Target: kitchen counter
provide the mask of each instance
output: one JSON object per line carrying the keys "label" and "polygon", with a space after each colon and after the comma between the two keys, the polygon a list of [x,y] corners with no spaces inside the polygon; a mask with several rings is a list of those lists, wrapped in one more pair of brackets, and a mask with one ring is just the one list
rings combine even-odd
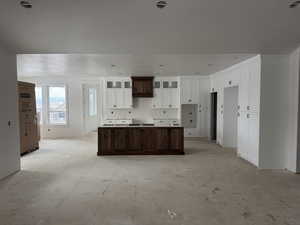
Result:
{"label": "kitchen counter", "polygon": [[179,126],[160,126],[138,125],[134,126],[130,125],[124,125],[120,126],[116,125],[109,126],[102,126],[98,128],[98,156],[107,155],[176,155],[180,155],[184,154],[184,146],[183,127]]}
{"label": "kitchen counter", "polygon": [[101,125],[100,128],[136,128],[155,127],[182,127],[181,125],[142,125],[144,124],[138,125],[123,125],[125,124],[119,125],[109,124],[107,125]]}

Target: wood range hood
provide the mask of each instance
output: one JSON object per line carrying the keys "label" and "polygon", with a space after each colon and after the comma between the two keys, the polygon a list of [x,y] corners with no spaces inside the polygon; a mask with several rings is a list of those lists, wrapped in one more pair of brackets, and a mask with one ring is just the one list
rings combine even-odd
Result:
{"label": "wood range hood", "polygon": [[133,76],[131,77],[132,81],[132,96],[135,97],[144,97],[149,98],[153,97],[153,83],[154,77],[152,76]]}

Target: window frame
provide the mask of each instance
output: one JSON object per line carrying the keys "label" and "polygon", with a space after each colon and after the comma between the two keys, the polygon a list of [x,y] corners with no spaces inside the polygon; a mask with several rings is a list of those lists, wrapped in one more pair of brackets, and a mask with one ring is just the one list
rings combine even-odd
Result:
{"label": "window frame", "polygon": [[[87,95],[88,103],[87,102],[88,109],[88,117],[94,117],[98,116],[98,92],[96,87],[87,87],[87,91],[88,97]],[[91,114],[90,101],[90,90],[93,90],[93,99],[94,109],[93,113],[95,114]]]}
{"label": "window frame", "polygon": [[[44,86],[45,92],[45,102],[44,121],[46,122],[45,124],[49,127],[68,127],[69,125],[69,95],[68,86],[65,84],[49,84]],[[66,121],[64,124],[60,124],[50,123],[49,113],[50,113],[49,90],[50,87],[64,87],[65,89],[65,97],[66,111],[65,116],[66,114]]]}
{"label": "window frame", "polygon": [[35,88],[35,98],[36,104],[35,102],[36,108],[36,113],[38,113],[37,106],[37,89],[40,88],[41,92],[41,111],[39,121],[39,125],[44,125],[45,123],[44,118],[43,120],[44,116],[44,104],[45,106],[44,101],[44,87],[41,85],[36,85]]}

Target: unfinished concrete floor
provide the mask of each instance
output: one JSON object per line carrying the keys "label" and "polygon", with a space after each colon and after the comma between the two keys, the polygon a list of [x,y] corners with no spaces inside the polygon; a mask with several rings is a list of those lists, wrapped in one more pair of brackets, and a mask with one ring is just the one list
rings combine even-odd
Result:
{"label": "unfinished concrete floor", "polygon": [[0,182],[0,225],[170,225],[263,225],[267,224],[290,225],[300,225],[300,176],[284,171],[261,171],[244,161],[236,157],[234,151],[222,148],[204,141],[186,141],[186,156],[118,156],[96,157],[96,136],[92,135],[80,140],[46,140],[41,143],[41,150],[28,155],[22,158],[22,171]]}

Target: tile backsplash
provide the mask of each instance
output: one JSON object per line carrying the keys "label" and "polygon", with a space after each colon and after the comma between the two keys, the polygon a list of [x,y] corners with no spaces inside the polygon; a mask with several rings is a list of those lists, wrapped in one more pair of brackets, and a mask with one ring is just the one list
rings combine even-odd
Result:
{"label": "tile backsplash", "polygon": [[152,109],[152,99],[150,98],[135,98],[133,102],[133,106],[135,106],[131,109],[106,109],[105,112],[105,119],[132,119],[136,122],[152,123],[154,118],[155,119],[177,119],[178,117],[178,109]]}

